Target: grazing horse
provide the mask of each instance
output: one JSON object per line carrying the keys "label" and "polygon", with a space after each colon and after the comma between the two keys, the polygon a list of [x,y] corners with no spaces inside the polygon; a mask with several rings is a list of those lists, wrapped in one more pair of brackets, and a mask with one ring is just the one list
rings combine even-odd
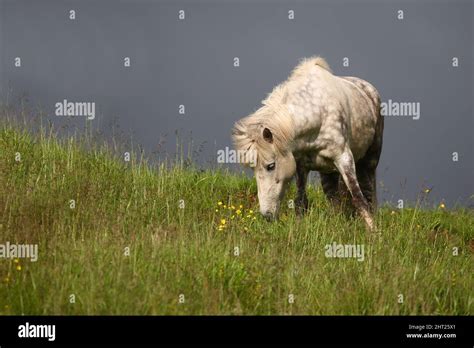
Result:
{"label": "grazing horse", "polygon": [[322,57],[314,57],[304,60],[295,68],[287,80],[274,88],[257,111],[235,123],[232,134],[235,147],[242,156],[242,161],[253,167],[257,183],[260,211],[263,216],[270,220],[278,217],[280,202],[291,179],[296,173],[297,193],[295,204],[297,214],[301,214],[309,207],[305,188],[309,171],[314,170],[319,172],[324,193],[334,206],[340,206],[347,197],[351,197],[352,206],[363,219],[369,230],[374,230],[373,214],[377,206],[376,195],[376,169],[382,149],[383,121],[380,111],[380,98],[378,92],[370,83],[355,77],[341,77],[333,75],[329,66]]}

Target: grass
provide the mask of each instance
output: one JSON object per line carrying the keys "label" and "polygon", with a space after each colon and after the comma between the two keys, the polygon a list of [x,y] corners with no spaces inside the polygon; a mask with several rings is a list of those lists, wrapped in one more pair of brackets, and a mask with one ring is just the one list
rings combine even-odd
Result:
{"label": "grass", "polygon": [[[83,314],[167,314],[222,314],[267,315],[271,314],[356,315],[438,314],[473,315],[473,250],[474,218],[472,210],[440,208],[431,209],[382,207],[377,215],[378,233],[367,233],[360,219],[348,219],[332,211],[318,186],[310,189],[310,212],[302,219],[296,218],[293,210],[285,207],[278,223],[267,222],[259,217],[255,182],[244,175],[233,174],[221,169],[202,171],[178,161],[156,167],[133,155],[129,163],[105,146],[89,146],[77,136],[60,140],[55,133],[43,130],[35,135],[8,122],[2,122],[0,133],[0,243],[38,243],[39,257],[37,262],[21,259],[0,259],[0,313],[4,315]],[[361,262],[353,258],[325,258],[325,245],[334,243],[365,245],[365,259]],[[22,158],[19,162],[14,159],[18,152]],[[458,256],[453,255],[453,248],[458,248]],[[294,197],[294,186],[289,195]]]}

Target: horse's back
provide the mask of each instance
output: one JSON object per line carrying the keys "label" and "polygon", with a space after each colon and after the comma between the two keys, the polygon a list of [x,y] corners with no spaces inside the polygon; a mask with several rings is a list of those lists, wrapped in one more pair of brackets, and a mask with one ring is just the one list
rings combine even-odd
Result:
{"label": "horse's back", "polygon": [[[285,95],[285,103],[289,105],[295,118],[305,121],[299,123],[305,128],[303,133],[310,134],[312,128],[316,132],[319,139],[314,142],[317,148],[325,148],[328,141],[332,140],[335,147],[347,142],[356,161],[363,157],[373,142],[380,116],[380,98],[376,89],[367,81],[354,77],[342,77],[335,75],[327,68],[309,60],[300,65],[293,73],[284,85]],[[336,153],[344,150],[341,148],[329,153]],[[336,130],[340,130],[339,137]]]}

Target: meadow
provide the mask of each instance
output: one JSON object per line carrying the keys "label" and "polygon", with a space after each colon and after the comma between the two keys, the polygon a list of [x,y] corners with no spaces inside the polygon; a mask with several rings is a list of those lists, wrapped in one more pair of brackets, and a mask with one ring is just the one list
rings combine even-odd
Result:
{"label": "meadow", "polygon": [[[129,161],[105,144],[94,144],[81,136],[59,137],[54,129],[45,127],[34,133],[6,119],[0,125],[0,242],[38,244],[39,254],[36,263],[26,259],[0,259],[0,315],[86,314],[127,315],[383,315],[472,315],[474,299],[473,259],[474,245],[474,215],[472,209],[448,207],[435,203],[430,210],[416,205],[402,209],[386,206],[380,208],[376,217],[378,232],[368,233],[359,219],[347,218],[330,208],[319,186],[313,185],[309,190],[310,210],[304,218],[297,218],[292,208],[285,205],[279,222],[267,222],[259,216],[255,181],[245,175],[222,169],[201,169],[182,157],[157,165],[150,164],[144,157],[132,151]],[[326,257],[325,245],[334,243],[364,245],[364,259]],[[294,198],[294,183],[285,200]]]}

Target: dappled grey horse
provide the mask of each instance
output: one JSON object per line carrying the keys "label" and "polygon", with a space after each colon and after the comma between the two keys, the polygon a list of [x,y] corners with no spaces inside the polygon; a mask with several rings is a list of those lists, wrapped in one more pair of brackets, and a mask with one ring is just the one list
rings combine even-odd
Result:
{"label": "dappled grey horse", "polygon": [[318,56],[302,61],[294,70],[287,80],[274,88],[257,111],[237,122],[232,132],[235,147],[242,156],[242,161],[253,167],[257,183],[260,212],[268,219],[277,218],[281,199],[284,195],[287,185],[295,174],[297,186],[296,211],[300,214],[307,210],[308,204],[305,188],[309,171],[314,170],[319,172],[324,193],[334,205],[339,206],[349,197],[353,207],[362,217],[369,229],[375,229],[372,214],[376,208],[376,169],[382,149],[383,119],[380,113],[380,98],[378,92],[370,83],[355,77],[341,77],[333,75],[326,61]]}

